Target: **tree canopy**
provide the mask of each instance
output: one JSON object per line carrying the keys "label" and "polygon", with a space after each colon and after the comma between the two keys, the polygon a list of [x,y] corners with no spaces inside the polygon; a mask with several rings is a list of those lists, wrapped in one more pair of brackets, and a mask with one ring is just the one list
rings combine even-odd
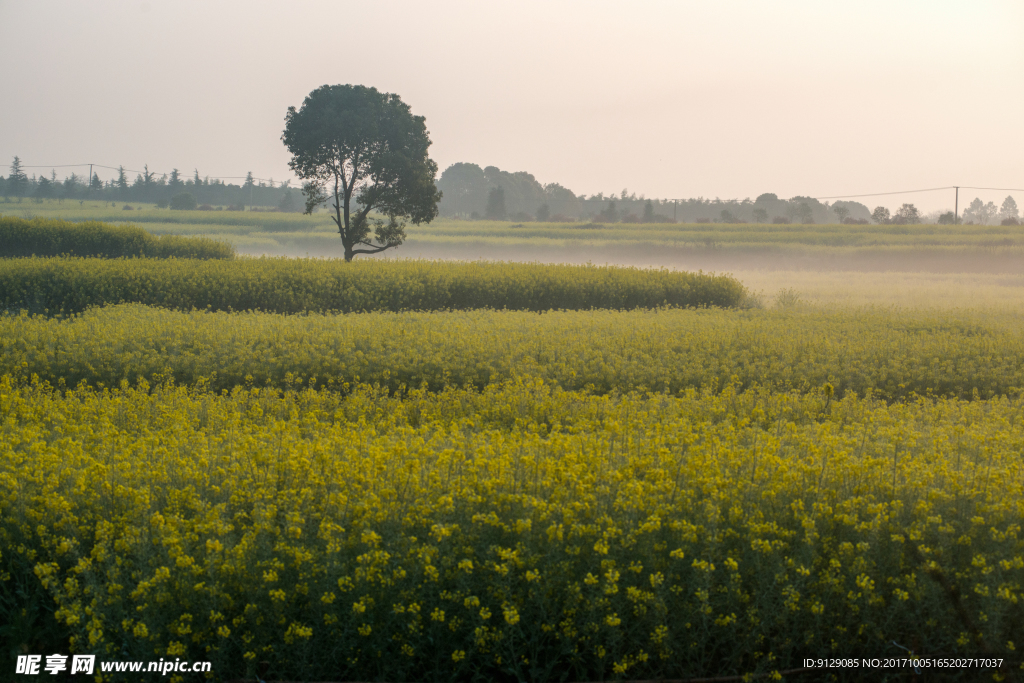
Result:
{"label": "tree canopy", "polygon": [[[403,243],[405,221],[428,222],[437,216],[437,204],[441,196],[434,183],[437,166],[428,156],[430,141],[423,116],[414,116],[398,95],[378,92],[375,88],[356,85],[325,85],[309,93],[300,108],[290,107],[285,118],[286,124],[282,139],[292,156],[289,165],[298,177],[306,181],[303,188],[307,213],[330,199],[347,261],[359,254],[375,254]],[[387,220],[370,216],[371,212],[385,216]]]}

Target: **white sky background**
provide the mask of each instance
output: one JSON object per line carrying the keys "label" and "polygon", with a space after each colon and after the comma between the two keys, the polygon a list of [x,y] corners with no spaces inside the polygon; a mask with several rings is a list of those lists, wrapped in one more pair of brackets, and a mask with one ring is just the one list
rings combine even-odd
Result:
{"label": "white sky background", "polygon": [[[165,172],[222,176],[291,177],[280,138],[285,110],[322,84],[355,83],[397,93],[427,122],[440,171],[459,160],[532,173],[543,183],[558,182],[578,193],[633,191],[653,197],[745,198],[772,191],[781,197],[841,195],[954,185],[1024,188],[1024,4],[1017,0],[666,1],[530,0],[475,2],[309,2],[105,0],[70,2],[0,0],[0,175],[17,153],[26,165],[94,163]],[[952,192],[861,199],[870,206],[914,201],[924,211],[953,207]],[[961,191],[961,208],[975,195],[1000,203],[1007,193]]]}

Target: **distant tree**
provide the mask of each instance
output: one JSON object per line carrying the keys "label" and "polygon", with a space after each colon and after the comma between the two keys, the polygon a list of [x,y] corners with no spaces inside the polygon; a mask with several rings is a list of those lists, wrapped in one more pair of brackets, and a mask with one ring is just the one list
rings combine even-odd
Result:
{"label": "distant tree", "polygon": [[653,205],[651,200],[647,199],[644,204],[643,213],[641,219],[641,223],[651,223],[656,221]]}
{"label": "distant tree", "polygon": [[181,192],[172,197],[169,204],[172,210],[195,210],[198,205],[197,199],[190,192]]}
{"label": "distant tree", "polygon": [[505,192],[503,187],[499,186],[490,189],[485,214],[485,218],[489,220],[504,220],[507,216],[507,211],[505,201]]}
{"label": "distant tree", "polygon": [[52,197],[54,192],[54,189],[52,180],[44,175],[40,175],[37,182],[34,196],[39,200],[46,199]]}
{"label": "distant tree", "polygon": [[732,214],[732,212],[726,209],[723,209],[720,214],[720,219],[722,223],[732,224],[738,222],[737,218]]}
{"label": "distant tree", "polygon": [[103,187],[103,181],[98,177],[98,173],[94,173],[89,185],[90,190],[95,191],[102,191]]}
{"label": "distant tree", "polygon": [[906,225],[907,224],[919,224],[921,221],[919,210],[912,204],[904,203],[892,217],[891,222],[894,224]]}
{"label": "distant tree", "polygon": [[841,206],[833,206],[832,209],[836,215],[839,223],[843,223],[849,215],[850,211],[849,207],[840,205]]}
{"label": "distant tree", "polygon": [[1001,206],[999,213],[999,218],[1003,220],[1012,219],[1018,222],[1020,216],[1018,207],[1012,196],[1007,196]]}
{"label": "distant tree", "polygon": [[871,218],[878,224],[889,224],[891,217],[890,212],[886,207],[878,206],[872,211]]}
{"label": "distant tree", "polygon": [[129,187],[125,170],[123,166],[119,166],[118,171],[118,175],[115,184],[119,194],[123,197],[126,193]]}
{"label": "distant tree", "polygon": [[151,192],[156,183],[155,178],[155,173],[148,171],[148,164],[144,165],[143,184],[144,189],[147,193]]}
{"label": "distant tree", "polygon": [[540,222],[548,221],[550,217],[550,210],[548,204],[543,204],[537,209],[536,216],[536,220]]}
{"label": "distant tree", "polygon": [[964,223],[970,223],[982,225],[988,225],[997,214],[998,210],[993,202],[984,203],[980,198],[975,198],[968,207],[964,210],[963,219]]}
{"label": "distant tree", "polygon": [[[299,109],[289,107],[282,140],[293,156],[289,165],[298,177],[308,181],[304,189],[307,211],[329,199],[333,199],[334,216],[348,261],[358,254],[373,254],[401,245],[405,238],[404,221],[429,222],[437,216],[441,195],[434,183],[438,165],[427,156],[430,141],[423,116],[415,116],[398,95],[380,92],[371,87],[347,85],[324,86],[310,92]],[[372,210],[382,214],[387,220],[368,217]]]}
{"label": "distant tree", "polygon": [[294,212],[299,210],[299,206],[294,197],[290,189],[287,189],[278,205],[279,212]]}
{"label": "distant tree", "polygon": [[488,180],[480,166],[472,163],[458,162],[448,167],[441,175],[436,184],[443,194],[440,210],[447,215],[471,216],[474,211],[480,212],[485,210],[489,185]]}
{"label": "distant tree", "polygon": [[620,220],[619,213],[617,210],[615,201],[609,201],[609,202],[605,209],[598,214],[598,218],[600,222],[615,223]]}
{"label": "distant tree", "polygon": [[76,174],[72,173],[69,177],[65,178],[61,186],[61,199],[69,198],[67,199],[74,198],[78,192],[78,188],[80,184],[80,180]]}
{"label": "distant tree", "polygon": [[760,208],[755,208],[752,213],[753,215],[753,219],[755,223],[766,223],[768,219],[768,213],[766,209]]}
{"label": "distant tree", "polygon": [[953,211],[948,211],[941,214],[938,218],[937,223],[940,225],[952,225],[956,223],[956,217]]}
{"label": "distant tree", "polygon": [[810,224],[813,222],[813,211],[810,205],[806,202],[802,202],[797,205],[795,213],[796,218],[800,220],[801,223]]}
{"label": "distant tree", "polygon": [[8,190],[11,195],[18,197],[24,196],[28,187],[28,179],[23,169],[21,161],[18,156],[14,156],[10,169],[10,173],[8,177]]}
{"label": "distant tree", "polygon": [[182,181],[180,173],[178,169],[174,168],[171,173],[169,178],[168,185],[173,191],[178,191],[184,186],[184,182]]}

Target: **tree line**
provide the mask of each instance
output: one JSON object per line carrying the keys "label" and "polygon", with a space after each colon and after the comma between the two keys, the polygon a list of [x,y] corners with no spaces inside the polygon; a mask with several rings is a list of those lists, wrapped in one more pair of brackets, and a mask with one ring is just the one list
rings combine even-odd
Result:
{"label": "tree line", "polygon": [[231,184],[219,179],[200,176],[197,169],[190,178],[174,168],[171,173],[158,175],[148,170],[148,165],[130,181],[128,171],[122,166],[118,168],[115,176],[105,181],[96,173],[80,175],[73,173],[60,180],[54,168],[50,174],[28,175],[20,157],[15,156],[6,177],[0,176],[0,194],[6,201],[83,200],[154,203],[163,208],[186,209],[226,207],[240,210],[246,207],[276,208],[283,211],[299,211],[303,208],[299,188],[289,187],[289,182],[276,183],[271,179],[265,181],[254,178],[250,171],[242,184]]}
{"label": "tree line", "polygon": [[481,167],[471,163],[456,163],[446,169],[436,183],[443,196],[438,209],[442,216],[472,220],[483,220],[575,222],[588,220],[598,223],[647,223],[670,222],[703,223],[791,223],[914,224],[923,223],[984,225],[997,221],[1005,225],[1019,225],[1020,217],[1015,200],[1009,195],[1000,207],[977,198],[965,209],[958,222],[953,211],[925,215],[912,204],[905,203],[893,212],[882,206],[871,209],[857,201],[822,202],[814,198],[802,196],[783,199],[772,193],[765,193],[752,200],[694,198],[682,200],[648,198],[623,190],[619,193],[578,195],[558,183],[541,184],[528,172],[505,172],[494,166]]}
{"label": "tree line", "polygon": [[[752,200],[694,198],[682,200],[653,199],[623,190],[619,193],[578,195],[558,183],[540,184],[530,172],[505,172],[494,166],[482,167],[469,163],[456,163],[446,169],[435,183],[442,196],[438,209],[441,216],[474,220],[628,223],[684,222],[691,223],[816,223],[937,224],[1020,225],[1020,211],[1013,197],[1008,195],[1000,206],[975,198],[963,211],[958,220],[952,211],[926,216],[912,204],[904,204],[893,212],[881,205],[871,210],[864,204],[852,201],[822,202],[814,198],[798,196],[783,200],[773,193],[765,193]],[[19,157],[15,156],[7,176],[0,176],[0,195],[5,201],[86,200],[154,203],[162,207],[185,209],[224,207],[240,210],[247,206],[301,212],[305,200],[297,187],[253,178],[251,171],[240,185],[200,176],[197,169],[190,178],[176,170],[159,176],[146,168],[131,180],[122,165],[115,176],[103,182],[96,173],[79,176],[73,173],[60,180],[55,173],[28,176]]]}
{"label": "tree line", "polygon": [[699,198],[680,200],[650,198],[623,190],[619,193],[580,195],[557,183],[541,184],[528,172],[509,173],[494,166],[482,167],[469,163],[456,163],[445,170],[436,183],[443,195],[439,207],[441,215],[458,218],[487,220],[575,222],[585,220],[601,223],[657,223],[661,222],[716,223],[805,223],[868,222],[872,216],[868,207],[858,202],[840,201],[830,205],[809,197],[782,199],[772,193],[766,193],[753,200],[730,200]]}

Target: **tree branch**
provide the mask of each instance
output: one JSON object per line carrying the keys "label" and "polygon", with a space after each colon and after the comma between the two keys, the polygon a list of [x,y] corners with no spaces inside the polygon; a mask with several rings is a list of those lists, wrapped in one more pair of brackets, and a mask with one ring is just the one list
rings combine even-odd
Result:
{"label": "tree branch", "polygon": [[373,254],[378,253],[391,248],[399,246],[400,245],[388,245],[382,246],[372,250],[354,250],[350,253],[355,254]]}

